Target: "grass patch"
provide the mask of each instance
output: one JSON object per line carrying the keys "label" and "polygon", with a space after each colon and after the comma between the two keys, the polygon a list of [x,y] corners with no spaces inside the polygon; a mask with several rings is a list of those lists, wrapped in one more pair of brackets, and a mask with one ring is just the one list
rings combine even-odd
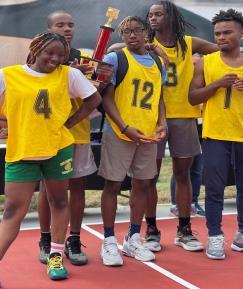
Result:
{"label": "grass patch", "polygon": [[[172,172],[172,162],[170,157],[163,158],[163,161],[160,176],[157,184],[158,196],[158,203],[161,204],[170,203],[170,179]],[[101,195],[102,191],[92,191],[88,190],[90,191],[86,191],[86,207],[100,207],[100,203]],[[230,186],[225,188],[225,198],[235,198],[235,190],[236,192],[235,186]],[[29,210],[30,212],[37,211],[37,203],[38,191],[33,196]],[[129,199],[119,196],[118,199],[118,203],[121,205],[128,205]],[[0,212],[2,212],[4,207],[4,203],[5,197],[0,195]],[[204,186],[201,186],[201,192],[199,198],[201,200],[203,200],[205,196]],[[129,191],[126,191],[121,194],[129,195]]]}

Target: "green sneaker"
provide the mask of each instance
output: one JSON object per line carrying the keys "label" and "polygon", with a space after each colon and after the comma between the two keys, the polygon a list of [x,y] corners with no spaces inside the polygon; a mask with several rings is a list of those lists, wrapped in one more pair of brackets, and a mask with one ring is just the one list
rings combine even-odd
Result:
{"label": "green sneaker", "polygon": [[60,280],[65,279],[68,277],[68,273],[66,269],[63,265],[63,258],[60,253],[55,252],[55,253],[50,254],[47,264],[47,273],[50,279],[53,280]]}

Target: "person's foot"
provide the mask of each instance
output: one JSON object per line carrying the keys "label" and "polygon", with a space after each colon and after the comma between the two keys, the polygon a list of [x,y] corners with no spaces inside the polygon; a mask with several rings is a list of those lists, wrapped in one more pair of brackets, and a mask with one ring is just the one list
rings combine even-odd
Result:
{"label": "person's foot", "polygon": [[132,257],[140,261],[146,262],[155,260],[155,255],[146,247],[142,244],[140,234],[138,233],[136,233],[131,236],[132,237],[125,236],[123,244],[123,248],[122,250],[123,254],[127,256]]}
{"label": "person's foot", "polygon": [[39,246],[40,250],[39,259],[41,263],[46,264],[47,264],[48,258],[50,253],[51,245],[51,237],[49,236],[44,236],[44,237],[42,236],[39,242]]}
{"label": "person's foot", "polygon": [[161,234],[160,231],[157,230],[156,232],[150,232],[148,229],[145,236],[145,240],[143,244],[143,245],[151,251],[153,252],[157,252],[161,250],[162,248],[160,242],[161,238]]}
{"label": "person's foot", "polygon": [[111,236],[104,239],[101,250],[101,257],[103,261],[103,264],[107,266],[119,266],[123,265],[123,260],[119,252],[118,245],[116,238],[113,236]]}
{"label": "person's foot", "polygon": [[177,205],[172,204],[170,208],[170,213],[174,216],[178,217],[178,209]]}
{"label": "person's foot", "polygon": [[60,253],[55,252],[51,254],[50,253],[47,264],[47,273],[50,279],[53,280],[60,280],[65,279],[68,277],[68,273],[66,269],[63,265],[63,258]]}
{"label": "person's foot", "polygon": [[202,208],[203,207],[198,204],[200,203],[194,203],[195,211],[195,215],[203,217],[205,217],[205,210]]}
{"label": "person's foot", "polygon": [[175,245],[179,246],[186,250],[191,251],[200,251],[204,249],[203,244],[197,240],[197,239],[193,234],[191,228],[191,224],[189,223],[188,225],[182,228],[178,228],[176,236],[175,241],[174,240]]}
{"label": "person's foot", "polygon": [[243,252],[243,233],[239,232],[237,232],[233,241],[231,245],[231,249],[235,251],[242,252]]}
{"label": "person's foot", "polygon": [[209,236],[208,239],[208,244],[206,250],[206,254],[208,258],[213,259],[219,259],[217,260],[225,259],[224,242],[224,236],[222,235],[219,235],[215,236]]}
{"label": "person's foot", "polygon": [[71,264],[76,265],[83,265],[87,264],[88,260],[86,255],[82,252],[81,247],[80,237],[75,235],[73,235],[68,237],[65,243],[65,254],[69,260]]}

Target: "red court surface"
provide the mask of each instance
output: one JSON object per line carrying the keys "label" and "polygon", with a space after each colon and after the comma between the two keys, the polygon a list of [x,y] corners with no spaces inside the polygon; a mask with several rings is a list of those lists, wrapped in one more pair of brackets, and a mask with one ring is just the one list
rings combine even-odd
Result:
{"label": "red court surface", "polygon": [[[173,241],[177,223],[177,219],[167,219],[159,220],[158,224],[162,234],[162,243],[164,247],[162,252],[156,254],[156,262],[143,263],[124,256],[124,266],[120,267],[107,267],[102,265],[100,258],[100,249],[102,241],[102,225],[85,225],[81,232],[82,241],[87,247],[85,250],[89,258],[89,263],[83,267],[69,265],[68,259],[64,261],[69,271],[69,279],[62,281],[52,281],[47,278],[45,265],[39,263],[38,258],[38,250],[39,230],[31,230],[21,231],[17,239],[7,253],[4,259],[0,264],[0,279],[2,284],[2,288],[9,289],[28,289],[32,288],[43,289],[56,289],[69,288],[76,289],[80,288],[85,289],[97,289],[104,288],[121,289],[125,288],[140,289],[150,288],[155,289],[159,288],[166,289],[189,288],[216,289],[220,288],[239,289],[243,289],[243,276],[242,271],[243,253],[234,252],[229,248],[236,229],[236,215],[224,216],[223,224],[226,242],[225,246],[227,255],[225,260],[209,260],[203,252],[191,252],[185,251],[179,247],[173,245]],[[192,220],[193,230],[198,231],[198,238],[206,244],[206,231],[203,218],[195,218]],[[122,244],[123,238],[127,231],[128,223],[116,223],[116,233],[119,243]]]}

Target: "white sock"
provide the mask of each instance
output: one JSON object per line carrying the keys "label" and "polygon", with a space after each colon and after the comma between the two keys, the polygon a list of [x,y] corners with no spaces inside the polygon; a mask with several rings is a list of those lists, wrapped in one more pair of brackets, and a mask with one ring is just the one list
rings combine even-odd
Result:
{"label": "white sock", "polygon": [[55,253],[60,253],[62,256],[64,251],[64,246],[65,246],[63,242],[63,244],[51,242],[51,249],[50,254]]}

